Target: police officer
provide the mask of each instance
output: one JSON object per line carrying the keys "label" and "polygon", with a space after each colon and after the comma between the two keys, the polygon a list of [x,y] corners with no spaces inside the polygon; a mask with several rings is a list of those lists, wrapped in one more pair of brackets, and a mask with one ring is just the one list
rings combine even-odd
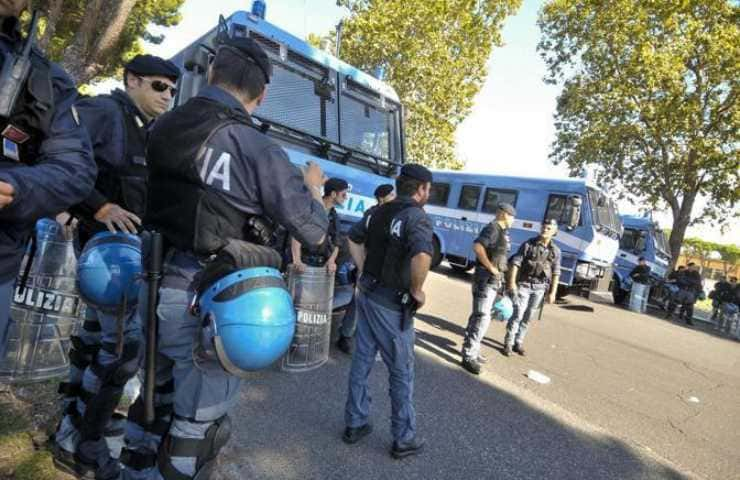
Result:
{"label": "police officer", "polygon": [[[138,55],[124,66],[124,90],[117,89],[111,94],[84,99],[76,105],[80,118],[90,135],[99,172],[93,192],[79,205],[71,209],[79,219],[79,239],[82,246],[95,234],[105,230],[137,233],[146,205],[146,186],[147,174],[145,152],[148,123],[168,109],[175,91],[179,70],[172,62],[150,55]],[[140,323],[133,307],[119,319],[120,313],[106,312],[88,303],[85,322],[79,337],[73,337],[70,357],[72,364],[69,381],[60,385],[60,392],[65,393],[65,414],[54,437],[53,451],[58,465],[77,471],[93,470],[99,478],[115,478],[118,474],[118,462],[111,458],[104,436],[104,431],[111,418],[121,396],[125,384],[137,371],[143,351]],[[120,341],[126,345],[125,355],[119,357],[115,347]],[[123,330],[119,333],[118,321],[124,322]]]}
{"label": "police officer", "polygon": [[495,220],[482,229],[473,246],[477,259],[473,285],[473,310],[469,318],[465,334],[462,352],[462,365],[468,372],[478,375],[481,371],[481,366],[486,360],[480,353],[481,342],[490,324],[492,307],[494,303],[498,292],[503,285],[504,275],[507,269],[507,261],[510,248],[509,230],[513,224],[516,212],[513,206],[507,203],[500,203],[497,207]]}
{"label": "police officer", "polygon": [[[337,348],[344,353],[350,355],[353,349],[352,338],[356,328],[357,321],[354,297],[347,308],[340,327],[340,337],[337,341]],[[382,184],[375,189],[374,194],[377,203],[365,211],[361,222],[367,222],[368,219],[378,207],[395,199],[395,194],[393,185],[389,184]]]}
{"label": "police officer", "polygon": [[728,289],[731,292],[734,287],[734,283],[731,285],[730,281],[728,281],[727,277],[724,277],[715,284],[714,289],[710,292],[709,297],[712,301],[713,311],[711,316],[711,320],[714,321],[716,320],[719,312],[720,306],[723,300],[721,300],[725,295]]}
{"label": "police officer", "polygon": [[322,171],[317,165],[309,165],[304,178],[278,144],[253,127],[251,114],[264,100],[272,72],[270,60],[260,46],[251,39],[219,37],[208,75],[208,86],[185,104],[161,116],[152,128],[147,148],[149,175],[147,209],[144,225],[161,233],[168,247],[164,264],[164,274],[158,296],[157,378],[155,392],[155,421],[150,426],[145,421],[143,400],[141,396],[131,405],[126,432],[126,446],[121,456],[122,479],[208,479],[221,449],[229,437],[228,412],[238,399],[241,380],[224,369],[219,362],[212,360],[195,361],[193,352],[199,344],[202,322],[191,308],[199,275],[214,256],[235,242],[249,238],[270,237],[257,229],[268,221],[283,225],[305,245],[321,245],[325,240],[328,221],[321,199]]}
{"label": "police officer", "polygon": [[634,282],[647,285],[650,281],[651,267],[647,263],[646,258],[641,256],[638,260],[638,265],[630,272],[629,276],[632,280]]}
{"label": "police officer", "polygon": [[677,305],[680,305],[680,310],[679,317],[684,319],[687,324],[693,325],[693,315],[694,305],[698,298],[704,295],[701,276],[695,263],[692,262],[687,265],[687,268],[679,272],[676,276],[675,282],[680,289],[671,299],[666,317],[668,320],[672,317]]}
{"label": "police officer", "polygon": [[324,190],[322,202],[326,210],[329,221],[328,238],[332,246],[331,254],[327,257],[321,254],[312,254],[307,248],[303,248],[300,242],[294,238],[291,239],[291,248],[294,268],[301,272],[305,271],[306,264],[315,267],[326,266],[329,273],[334,274],[337,269],[337,265],[336,260],[339,253],[338,240],[339,229],[338,222],[338,216],[336,210],[336,206],[342,206],[347,200],[349,185],[344,179],[334,177],[328,179],[324,185]]}
{"label": "police officer", "polygon": [[553,240],[558,230],[558,223],[553,219],[548,219],[542,225],[540,236],[532,238],[521,244],[517,252],[513,257],[510,263],[508,289],[514,301],[515,311],[507,325],[507,331],[504,342],[504,355],[510,356],[512,350],[523,356],[526,354],[522,345],[528,329],[528,324],[533,311],[541,306],[545,293],[549,291],[547,299],[548,303],[554,303],[560,275],[561,251]]}
{"label": "police officer", "polygon": [[422,288],[431,264],[433,250],[431,222],[422,208],[429,196],[433,174],[427,169],[417,164],[405,164],[396,181],[397,199],[377,208],[367,220],[354,225],[350,232],[350,251],[361,273],[356,301],[356,310],[358,318],[355,346],[349,378],[349,391],[345,409],[346,426],[342,439],[349,444],[354,444],[373,430],[369,421],[370,395],[368,391],[368,378],[378,350],[388,369],[392,410],[391,419],[391,430],[394,441],[390,454],[396,459],[420,453],[425,443],[417,437],[415,413],[413,404],[414,360],[414,340],[413,315],[426,301]]}
{"label": "police officer", "polygon": [[78,120],[73,104],[77,97],[76,85],[59,66],[50,62],[35,47],[30,54],[30,72],[19,83],[10,78],[10,64],[23,61],[21,52],[26,40],[20,32],[18,18],[28,2],[24,0],[9,0],[0,3],[0,54],[4,72],[0,82],[0,105],[18,93],[14,104],[8,106],[8,114],[0,114],[0,133],[2,144],[0,159],[0,360],[5,356],[12,288],[21,263],[27,241],[32,233],[35,222],[42,217],[53,216],[85,198],[94,184],[96,172],[88,137]]}

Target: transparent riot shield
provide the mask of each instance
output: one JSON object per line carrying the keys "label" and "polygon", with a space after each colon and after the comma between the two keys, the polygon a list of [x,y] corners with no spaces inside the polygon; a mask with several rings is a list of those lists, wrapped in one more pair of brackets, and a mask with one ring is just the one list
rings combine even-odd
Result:
{"label": "transparent riot shield", "polygon": [[[75,334],[81,323],[83,305],[78,294],[75,283],[76,275],[76,259],[73,241],[63,236],[59,225],[59,232],[47,224],[46,228],[38,228],[35,252],[30,249],[24,258],[16,284],[11,306],[7,351],[5,358],[0,359],[0,382],[7,383],[34,382],[64,376],[68,373],[70,337]],[[31,264],[26,276],[25,271],[30,258]]]}
{"label": "transparent riot shield", "polygon": [[281,361],[282,370],[290,372],[308,371],[320,367],[328,360],[330,347],[332,304],[334,289],[334,275],[329,273],[325,267],[313,267],[307,266],[304,273],[299,273],[291,267],[288,279],[288,288],[291,293],[296,311],[296,328],[293,340],[289,349]]}

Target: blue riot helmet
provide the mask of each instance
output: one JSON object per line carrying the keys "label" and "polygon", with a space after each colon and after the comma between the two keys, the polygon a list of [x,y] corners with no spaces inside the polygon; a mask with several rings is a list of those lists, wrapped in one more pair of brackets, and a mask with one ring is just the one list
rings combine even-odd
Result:
{"label": "blue riot helmet", "polygon": [[124,233],[113,233],[105,231],[94,235],[86,244],[78,261],[77,274],[77,283],[80,294],[87,304],[104,311],[119,312],[121,308],[128,309],[133,308],[137,303],[142,271],[142,258],[141,239],[135,235]]}
{"label": "blue riot helmet", "polygon": [[290,346],[295,328],[296,316],[291,296],[279,271],[270,267],[252,267],[235,271],[217,280],[203,291],[199,300],[197,311],[203,321],[200,341],[193,354],[197,365],[203,360],[217,360],[223,369],[235,375],[243,376],[248,372],[263,369],[279,359]]}
{"label": "blue riot helmet", "polygon": [[492,314],[497,320],[502,321],[508,321],[513,314],[514,306],[512,300],[508,296],[504,295],[497,300],[493,306]]}

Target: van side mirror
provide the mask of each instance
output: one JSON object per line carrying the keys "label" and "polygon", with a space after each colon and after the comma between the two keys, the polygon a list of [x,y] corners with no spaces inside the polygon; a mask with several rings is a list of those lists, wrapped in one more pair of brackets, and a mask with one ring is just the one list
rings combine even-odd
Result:
{"label": "van side mirror", "polygon": [[568,203],[566,209],[566,217],[568,222],[566,226],[567,230],[572,230],[576,228],[579,224],[581,216],[581,212],[582,200],[580,196],[575,195],[568,198]]}

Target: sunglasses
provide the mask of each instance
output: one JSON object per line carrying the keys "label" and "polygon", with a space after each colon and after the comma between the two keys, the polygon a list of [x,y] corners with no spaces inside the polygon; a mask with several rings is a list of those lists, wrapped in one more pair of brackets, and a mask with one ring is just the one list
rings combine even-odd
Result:
{"label": "sunglasses", "polygon": [[150,80],[146,78],[140,77],[142,81],[149,83],[152,89],[157,92],[162,93],[169,89],[171,96],[175,97],[178,91],[176,87],[173,87],[159,80]]}

